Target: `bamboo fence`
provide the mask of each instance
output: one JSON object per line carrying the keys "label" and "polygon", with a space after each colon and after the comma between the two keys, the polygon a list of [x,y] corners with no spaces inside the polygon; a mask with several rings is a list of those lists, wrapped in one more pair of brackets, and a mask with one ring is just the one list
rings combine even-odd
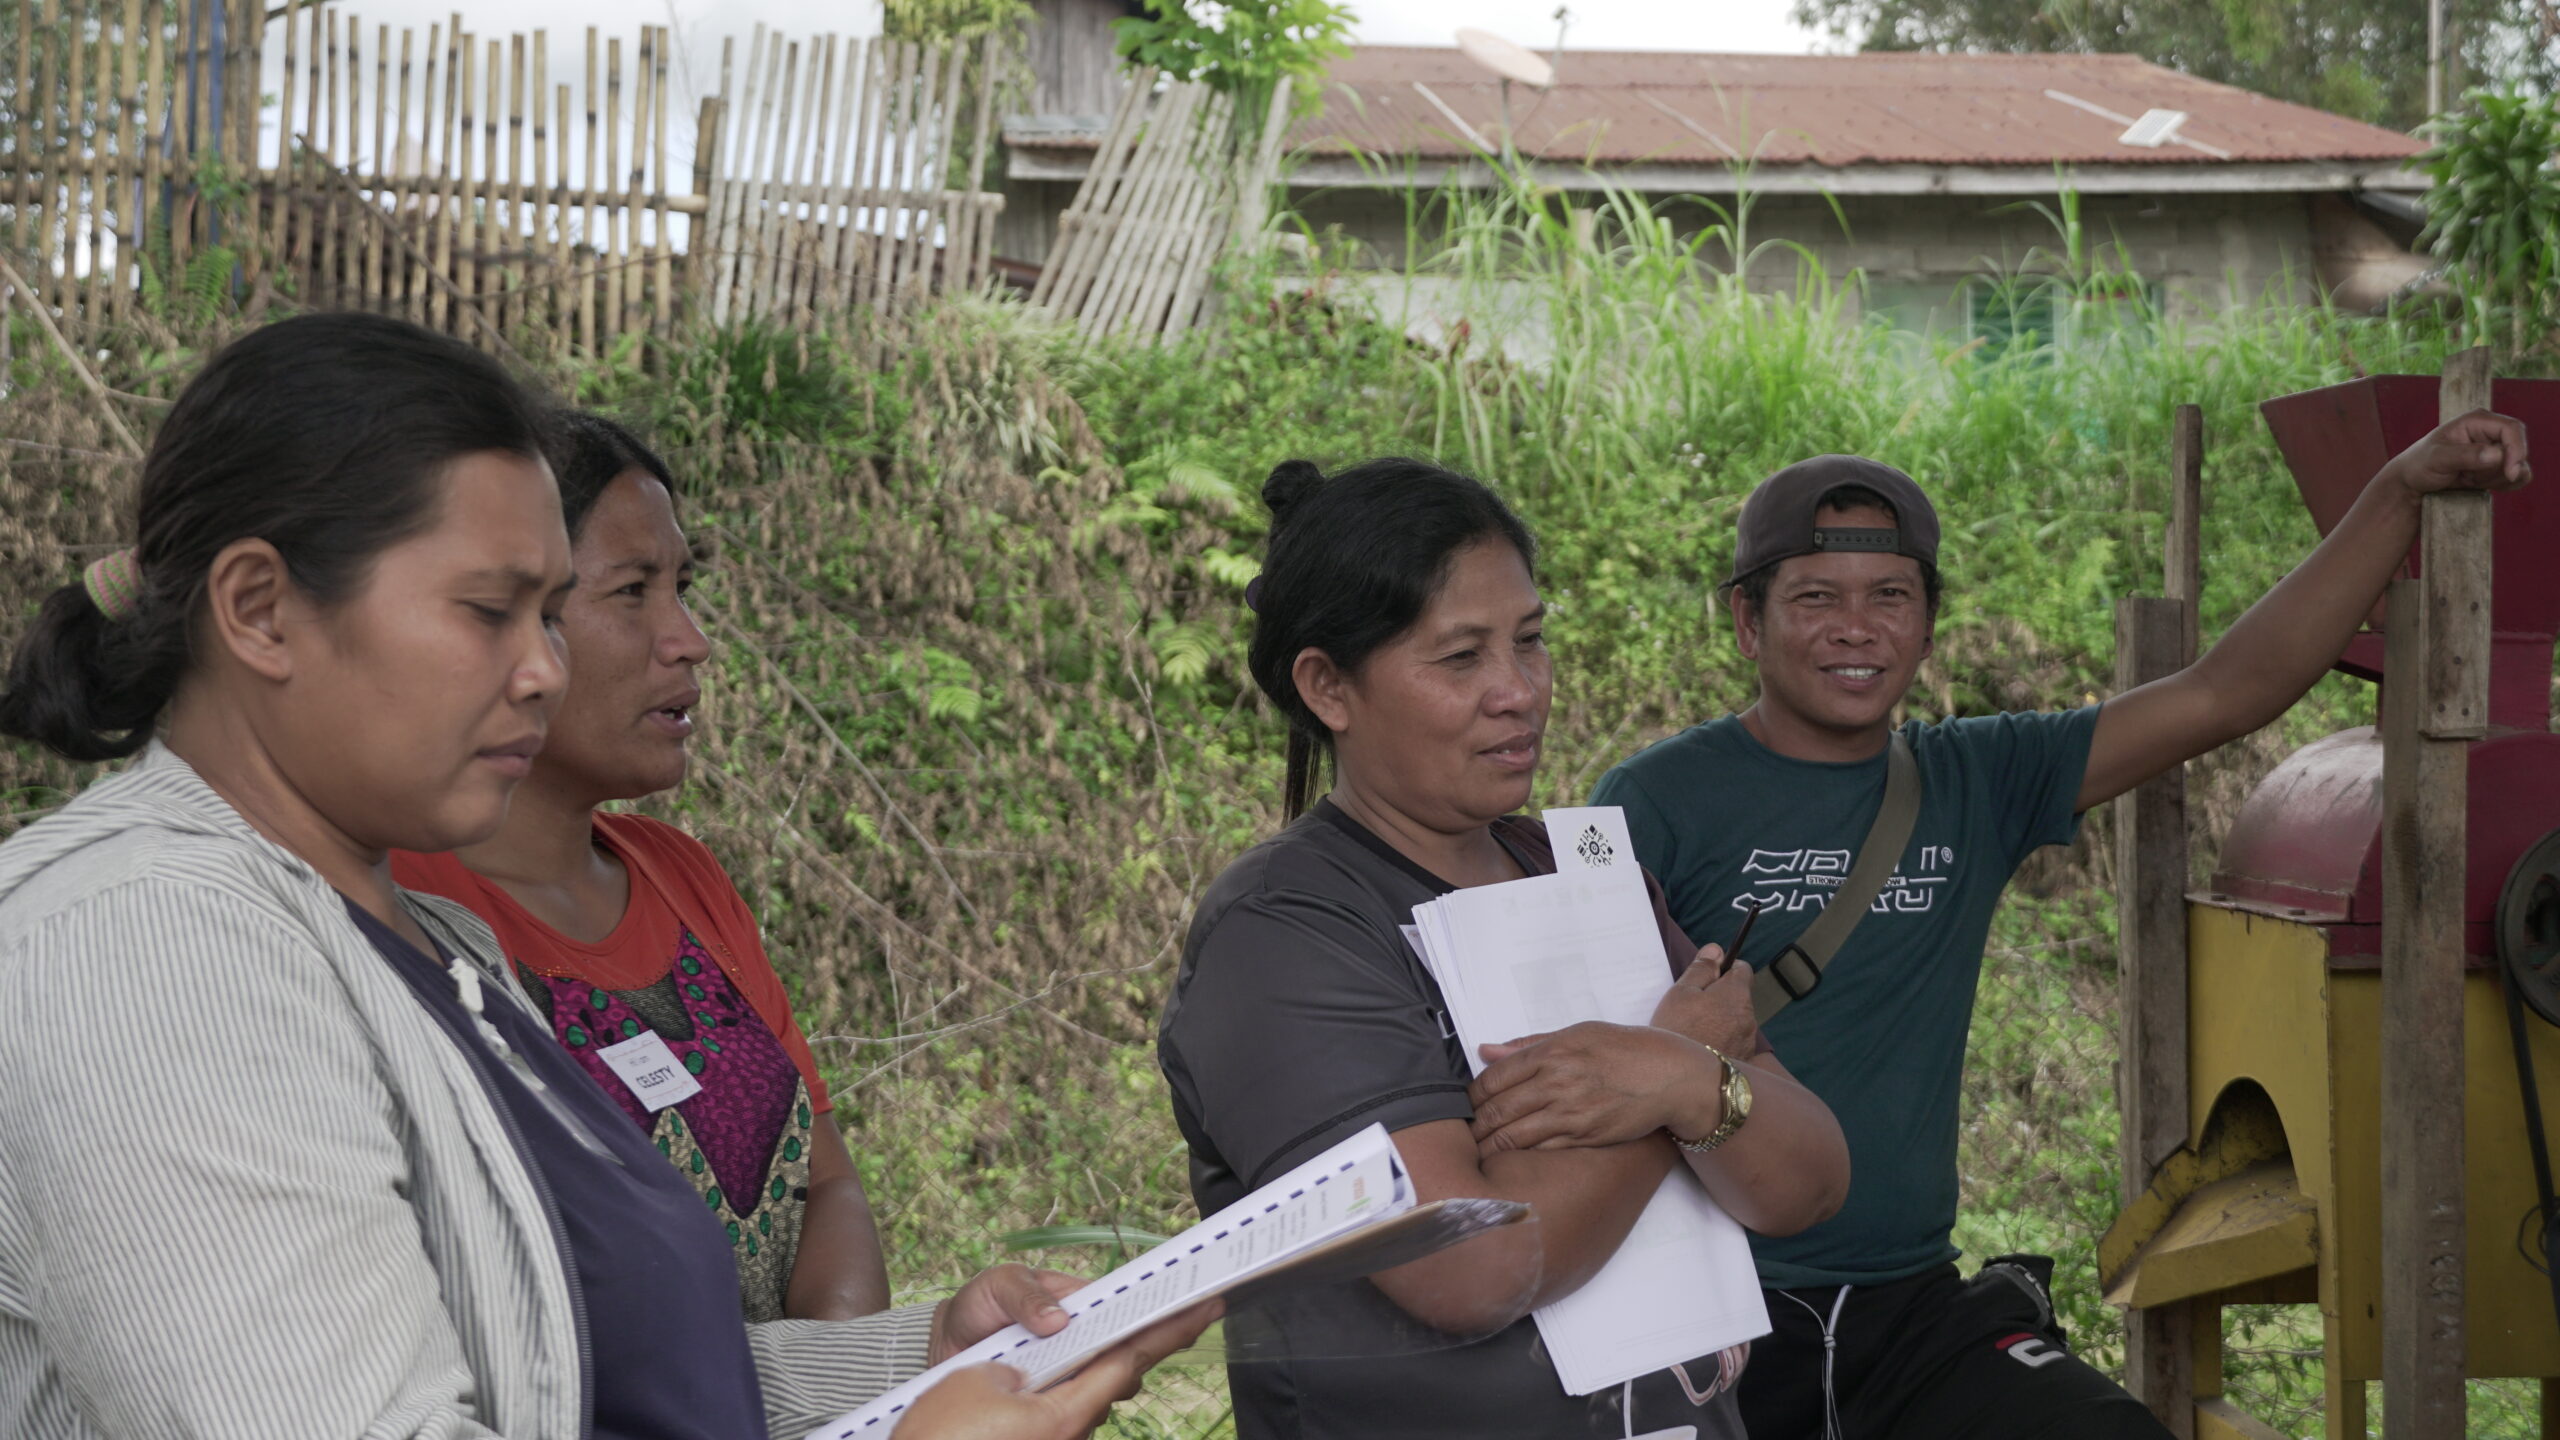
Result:
{"label": "bamboo fence", "polygon": [[528,344],[600,354],[701,318],[802,317],[831,308],[900,304],[930,288],[983,285],[998,196],[984,191],[995,43],[940,46],[755,31],[741,76],[724,42],[719,89],[693,107],[694,155],[684,175],[669,140],[681,77],[668,27],[641,24],[635,37],[584,31],[583,56],[553,54],[548,31],[480,34],[457,13],[424,29],[371,24],[342,6],[291,0],[270,11],[258,0],[19,0],[0,39],[14,41],[0,94],[0,233],[28,293],[72,334],[92,334],[160,307],[236,302],[392,312],[502,350]]}
{"label": "bamboo fence", "polygon": [[1197,81],[1158,88],[1158,73],[1140,69],[1127,89],[1074,201],[1061,216],[1056,238],[1031,300],[1070,318],[1089,337],[1116,333],[1151,338],[1179,334],[1196,323],[1208,298],[1213,267],[1231,247],[1255,241],[1265,225],[1291,99],[1289,80],[1280,81],[1259,126],[1240,132],[1230,98]]}

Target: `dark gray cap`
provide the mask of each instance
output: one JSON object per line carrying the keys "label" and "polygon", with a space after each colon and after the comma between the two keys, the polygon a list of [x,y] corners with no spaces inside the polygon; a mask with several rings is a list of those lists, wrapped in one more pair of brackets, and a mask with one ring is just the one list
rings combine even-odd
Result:
{"label": "dark gray cap", "polygon": [[[1746,500],[1737,519],[1737,541],[1731,583],[1789,557],[1820,552],[1865,551],[1901,554],[1935,567],[1939,540],[1939,522],[1928,497],[1906,473],[1867,458],[1826,454],[1792,464],[1767,477]],[[1882,497],[1891,506],[1898,524],[1892,529],[1818,526],[1815,519],[1827,499],[1844,487],[1862,487]]]}

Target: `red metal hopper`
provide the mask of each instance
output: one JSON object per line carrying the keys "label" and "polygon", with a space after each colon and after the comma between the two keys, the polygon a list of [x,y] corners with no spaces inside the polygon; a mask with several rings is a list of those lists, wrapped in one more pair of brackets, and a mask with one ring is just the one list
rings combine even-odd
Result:
{"label": "red metal hopper", "polygon": [[[2560,479],[2549,479],[2494,498],[2492,653],[2489,738],[2473,743],[2470,756],[2466,948],[2476,966],[2488,963],[2499,888],[2524,850],[2560,823],[2560,737],[2549,733],[2554,647],[2560,621]],[[2379,734],[2367,726],[2326,737],[2291,756],[2254,791],[2225,839],[2212,902],[2322,926],[2330,937],[2333,964],[2376,964],[2379,955],[2382,748]],[[2387,459],[2424,436],[2438,424],[2439,379],[2393,374],[2269,400],[2261,407],[2321,534],[2329,533]],[[2530,449],[2548,475],[2560,476],[2560,380],[2499,380],[2492,391],[2495,409],[2525,421]],[[2382,636],[2370,629],[2357,637],[2338,668],[2376,682],[2382,679]],[[2417,573],[2414,549],[2404,573]]]}

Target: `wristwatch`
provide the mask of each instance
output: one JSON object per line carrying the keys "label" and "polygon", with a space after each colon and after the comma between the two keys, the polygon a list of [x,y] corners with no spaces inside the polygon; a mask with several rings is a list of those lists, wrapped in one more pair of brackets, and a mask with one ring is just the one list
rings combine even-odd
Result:
{"label": "wristwatch", "polygon": [[1679,1148],[1688,1153],[1701,1154],[1713,1151],[1731,1139],[1742,1127],[1748,1118],[1752,1100],[1752,1093],[1747,1075],[1726,1056],[1711,1046],[1702,1046],[1719,1060],[1723,1070],[1721,1122],[1707,1136],[1695,1141],[1682,1138],[1675,1132],[1672,1137]]}

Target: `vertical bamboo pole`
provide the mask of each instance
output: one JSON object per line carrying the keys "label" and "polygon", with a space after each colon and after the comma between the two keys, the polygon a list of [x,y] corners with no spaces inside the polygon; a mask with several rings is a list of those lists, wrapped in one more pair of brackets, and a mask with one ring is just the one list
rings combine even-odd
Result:
{"label": "vertical bamboo pole", "polygon": [[774,165],[767,245],[760,257],[758,292],[766,313],[778,314],[787,282],[787,257],[796,229],[796,208],[793,196],[799,163],[805,158],[809,136],[807,124],[809,103],[813,100],[821,46],[813,39],[809,44],[804,63],[800,46],[794,42],[781,103],[780,131]]}
{"label": "vertical bamboo pole", "polygon": [[967,191],[970,197],[967,205],[969,233],[965,268],[960,284],[974,291],[987,280],[987,258],[990,254],[994,216],[986,204],[985,179],[992,133],[992,106],[999,52],[996,32],[991,31],[982,39]]}
{"label": "vertical bamboo pole", "polygon": [[[732,304],[737,266],[737,247],[758,95],[758,78],[766,41],[765,29],[760,22],[754,30],[736,104],[724,108],[725,139],[731,149],[722,167],[724,178],[718,183],[722,219],[715,249],[711,315],[714,325],[726,324]],[[724,98],[728,94],[724,74]]]}
{"label": "vertical bamboo pole", "polygon": [[135,257],[134,196],[138,186],[138,160],[134,144],[135,114],[139,104],[142,11],[138,0],[125,0],[116,50],[122,60],[113,100],[115,162],[108,185],[113,204],[110,238],[114,256],[104,294],[107,318],[129,314],[135,301],[132,276]]}
{"label": "vertical bamboo pole", "polygon": [[868,258],[867,228],[872,224],[877,142],[877,114],[889,41],[882,37],[858,41],[860,55],[852,68],[858,77],[860,93],[856,100],[855,124],[848,156],[848,194],[844,226],[837,236],[832,280],[828,292],[830,306],[839,309],[849,306],[862,291],[863,268]]}
{"label": "vertical bamboo pole", "polygon": [[[464,33],[459,46],[460,71],[458,85],[460,98],[454,168],[458,194],[453,220],[455,260],[450,271],[459,303],[475,303],[478,290],[479,202],[475,148],[478,133],[479,43],[475,35]],[[465,316],[456,316],[453,323],[456,330],[472,329]]]}
{"label": "vertical bamboo pole", "polygon": [[503,261],[498,280],[502,288],[497,316],[503,329],[511,330],[522,322],[524,275],[518,257],[524,253],[526,230],[523,145],[525,137],[524,117],[527,53],[526,38],[521,32],[510,35],[508,49],[508,109],[504,141],[508,199],[502,212],[500,230]]}
{"label": "vertical bamboo pole", "polygon": [[299,270],[295,263],[296,215],[294,176],[298,168],[296,110],[301,9],[307,0],[285,0],[282,30],[284,42],[279,84],[278,158],[275,170],[275,202],[271,219],[271,246],[278,275],[293,279],[299,289]]}
{"label": "vertical bamboo pole", "polygon": [[[478,306],[484,320],[494,322],[501,318],[504,290],[502,235],[497,226],[501,179],[500,152],[500,107],[503,91],[504,47],[498,39],[482,42],[480,131],[478,136],[481,197],[474,222]],[[487,334],[487,325],[475,320],[472,332],[475,343],[483,343]]]}
{"label": "vertical bamboo pole", "polygon": [[914,294],[920,300],[935,286],[937,265],[944,261],[955,230],[948,201],[951,160],[959,135],[959,85],[965,66],[965,47],[956,41],[946,44],[938,92],[928,97],[923,112],[930,127],[925,163],[917,177],[922,222],[913,238]]}
{"label": "vertical bamboo pole", "polygon": [[748,249],[751,262],[746,297],[750,316],[770,314],[775,252],[780,243],[796,94],[800,71],[800,43],[778,44],[778,91],[770,147],[758,165],[752,181],[754,199],[748,216],[754,229]]}
{"label": "vertical bamboo pole", "polygon": [[589,182],[605,198],[602,285],[600,325],[609,344],[623,329],[625,272],[621,260],[627,249],[623,233],[627,212],[611,195],[621,174],[621,38],[608,37],[605,50],[604,170]]}
{"label": "vertical bamboo pole", "polygon": [[600,91],[599,38],[596,27],[587,27],[584,102],[585,132],[583,182],[586,198],[582,237],[589,261],[577,281],[580,346],[591,356],[600,355],[595,289],[601,278],[600,261],[605,251],[599,229],[600,212],[595,201],[600,191],[598,105]]}
{"label": "vertical bamboo pole", "polygon": [[[314,63],[321,68],[311,99],[320,109],[320,120],[313,135],[324,166],[333,168],[342,163],[338,119],[341,102],[341,16],[337,10],[325,7],[314,14],[323,31],[314,41]],[[314,182],[319,188],[312,201],[321,221],[312,299],[327,295],[325,303],[338,304],[342,278],[339,256],[341,248],[340,200],[336,186],[327,182],[325,173],[315,172]]]}
{"label": "vertical bamboo pole", "polygon": [[268,16],[266,0],[242,0],[241,55],[235,73],[238,77],[236,103],[239,129],[238,162],[243,176],[245,201],[239,250],[246,258],[247,274],[253,281],[263,277],[267,261],[262,244],[265,233],[264,212],[273,200],[263,182],[262,139],[264,103],[263,73]]}
{"label": "vertical bamboo pole", "polygon": [[625,334],[639,327],[646,273],[639,265],[642,243],[640,214],[645,191],[647,117],[654,44],[654,28],[644,25],[634,54],[630,164],[625,183],[619,230],[624,243],[620,248],[622,311],[618,323]]}
{"label": "vertical bamboo pole", "polygon": [[775,98],[781,89],[786,43],[778,30],[762,38],[762,74],[755,97],[757,119],[739,175],[743,187],[733,217],[735,238],[729,254],[727,269],[731,284],[724,319],[729,312],[745,317],[757,314],[754,287],[756,245],[762,233],[765,178],[772,146]]}
{"label": "vertical bamboo pole", "polygon": [[459,66],[462,43],[459,12],[450,12],[442,35],[443,89],[435,125],[437,191],[434,205],[431,270],[446,279],[447,284],[430,284],[434,328],[448,330],[460,320],[452,314],[452,282],[456,274],[454,259],[457,219],[457,188],[453,138],[457,119],[457,96],[460,92]]}
{"label": "vertical bamboo pole", "polygon": [[387,196],[385,160],[389,137],[391,75],[390,28],[386,23],[377,23],[374,55],[372,144],[367,158],[372,182],[362,201],[372,210],[362,218],[367,238],[366,309],[388,314],[398,259],[389,252],[389,241],[380,217]]}
{"label": "vertical bamboo pole", "polygon": [[672,27],[658,27],[651,109],[652,147],[654,154],[653,219],[654,328],[663,337],[673,325],[672,255],[670,225],[667,129],[667,101],[672,43]]}
{"label": "vertical bamboo pole", "polygon": [[[392,169],[403,185],[389,212],[404,234],[414,237],[419,233],[410,218],[416,213],[409,187],[422,178],[423,127],[413,131],[412,123],[415,52],[414,27],[403,27],[401,38],[397,127],[392,144]],[[401,298],[400,312],[414,323],[423,321],[423,291],[427,285],[414,245],[399,273],[405,278],[393,286]]]}
{"label": "vertical bamboo pole", "polygon": [[843,238],[854,219],[847,205],[846,176],[855,151],[854,117],[859,79],[868,51],[864,37],[849,37],[843,42],[841,78],[832,129],[832,148],[824,181],[823,212],[825,224],[818,230],[807,303],[815,309],[824,311],[838,288]]}
{"label": "vertical bamboo pole", "polygon": [[878,145],[881,170],[880,205],[876,207],[878,231],[873,244],[871,275],[867,277],[870,307],[877,310],[886,308],[895,274],[897,237],[903,222],[907,131],[920,46],[913,42],[899,41],[891,45],[894,66],[883,96],[884,111]]}
{"label": "vertical bamboo pole", "polygon": [[146,89],[143,119],[144,174],[140,200],[136,207],[137,267],[146,259],[151,238],[154,206],[159,207],[160,222],[165,225],[169,219],[160,192],[165,169],[171,90],[168,61],[169,0],[148,0],[149,53],[145,63]]}
{"label": "vertical bamboo pole", "polygon": [[780,299],[786,312],[805,305],[805,291],[815,273],[815,244],[824,220],[822,199],[824,172],[830,139],[828,125],[834,101],[838,37],[831,33],[813,39],[809,64],[817,80],[810,90],[805,143],[793,171],[794,221],[790,233],[790,247]]}
{"label": "vertical bamboo pole", "polygon": [[11,224],[12,248],[22,253],[29,248],[30,223],[36,212],[37,178],[44,168],[35,143],[34,120],[38,90],[32,75],[36,41],[35,6],[27,0],[16,3],[16,45],[12,95],[16,113],[12,156],[15,172],[11,187],[12,219]]}
{"label": "vertical bamboo pole", "polygon": [[26,278],[36,303],[52,306],[56,298],[55,258],[59,252],[63,205],[59,192],[63,146],[57,137],[57,116],[67,100],[62,81],[61,0],[45,0],[38,35],[38,82],[32,106],[38,128],[37,166],[42,178],[37,200],[36,273]]}
{"label": "vertical bamboo pole", "polygon": [[[85,278],[84,322],[92,328],[102,327],[108,316],[110,268],[106,260],[110,222],[107,209],[111,185],[107,163],[114,97],[114,56],[110,20],[104,2],[98,5],[90,94],[84,107],[89,117],[85,146],[87,166],[87,274]],[[252,244],[243,251],[254,254]]]}
{"label": "vertical bamboo pole", "polygon": [[568,179],[570,172],[572,121],[571,87],[566,82],[555,86],[556,111],[554,124],[555,172],[560,195],[553,212],[553,275],[552,294],[553,322],[558,329],[563,349],[576,342],[577,301],[570,288],[576,277],[576,253],[570,241],[571,206]]}
{"label": "vertical bamboo pole", "polygon": [[63,50],[65,80],[60,98],[61,140],[52,169],[60,178],[59,245],[50,253],[48,271],[61,326],[75,333],[80,322],[77,299],[79,281],[78,260],[84,219],[81,135],[87,47],[83,42],[82,0],[69,0],[62,14],[62,29],[57,40]]}
{"label": "vertical bamboo pole", "polygon": [[[547,31],[537,28],[531,35],[528,102],[531,125],[530,160],[532,187],[528,233],[524,241],[527,255],[538,257],[550,254],[551,226],[556,198],[552,190],[548,162],[549,138],[547,91]],[[529,264],[528,274],[539,272],[541,284],[527,283],[523,292],[525,321],[543,323],[550,336],[553,349],[557,350],[558,334],[549,324],[549,313],[556,307],[558,268],[537,260]]]}
{"label": "vertical bamboo pole", "polygon": [[727,208],[729,167],[723,161],[736,125],[733,109],[734,37],[724,37],[722,42],[719,90],[703,100],[697,123],[693,191],[706,202],[703,213],[692,220],[688,257],[688,289],[703,316],[710,316],[718,268],[718,239]]}

